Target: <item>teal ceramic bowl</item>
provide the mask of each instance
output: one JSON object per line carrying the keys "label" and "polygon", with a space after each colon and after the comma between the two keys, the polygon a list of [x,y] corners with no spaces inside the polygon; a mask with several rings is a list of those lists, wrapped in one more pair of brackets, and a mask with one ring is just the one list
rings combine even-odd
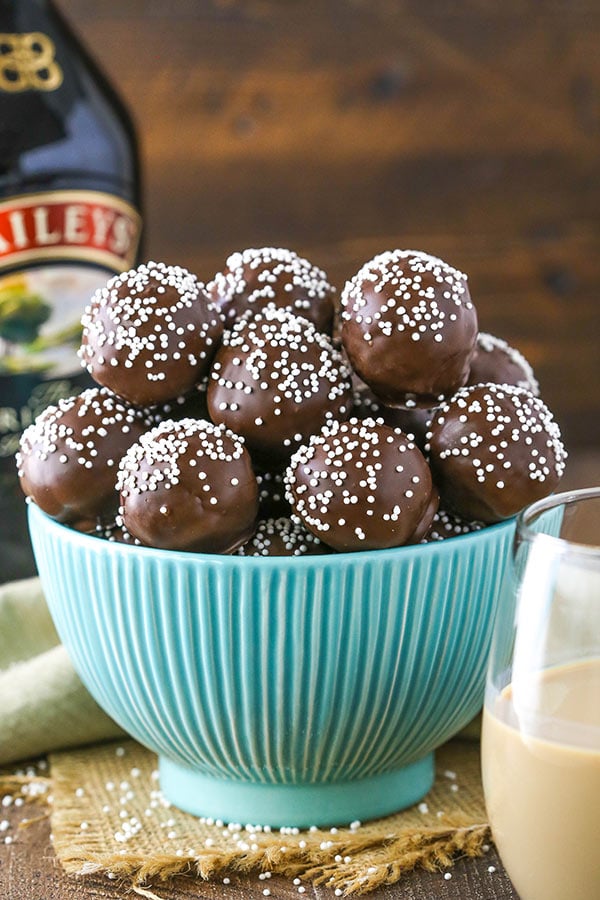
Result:
{"label": "teal ceramic bowl", "polygon": [[345,823],[388,814],[420,800],[433,783],[433,751],[468,723],[482,703],[490,636],[500,582],[514,532],[513,521],[438,543],[387,550],[295,558],[204,555],[128,546],[81,534],[54,522],[31,503],[28,518],[39,572],[55,624],[80,677],[100,705],[132,736],[158,754],[162,792],[176,805],[193,813],[235,822],[300,827]]}

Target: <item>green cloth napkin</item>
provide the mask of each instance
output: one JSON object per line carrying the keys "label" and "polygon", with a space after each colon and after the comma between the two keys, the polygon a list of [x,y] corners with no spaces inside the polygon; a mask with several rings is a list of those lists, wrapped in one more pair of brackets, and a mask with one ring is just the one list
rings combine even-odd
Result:
{"label": "green cloth napkin", "polygon": [[38,579],[32,578],[0,586],[0,765],[49,752],[121,736],[123,732],[98,706],[81,683],[55,630]]}

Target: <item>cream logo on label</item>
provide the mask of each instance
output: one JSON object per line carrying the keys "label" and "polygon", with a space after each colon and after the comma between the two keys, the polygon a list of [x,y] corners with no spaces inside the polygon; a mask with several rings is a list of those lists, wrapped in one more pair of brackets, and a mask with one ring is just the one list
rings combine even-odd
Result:
{"label": "cream logo on label", "polygon": [[20,34],[0,33],[0,91],[15,93],[27,90],[50,91],[56,90],[63,83],[63,72],[55,57],[55,45],[47,35],[37,32]]}
{"label": "cream logo on label", "polygon": [[115,271],[130,268],[134,263],[140,234],[141,220],[136,210],[123,200],[101,192],[67,190],[14,197],[0,204],[0,271],[25,263],[34,264],[41,261],[56,260],[82,261],[104,266]]}

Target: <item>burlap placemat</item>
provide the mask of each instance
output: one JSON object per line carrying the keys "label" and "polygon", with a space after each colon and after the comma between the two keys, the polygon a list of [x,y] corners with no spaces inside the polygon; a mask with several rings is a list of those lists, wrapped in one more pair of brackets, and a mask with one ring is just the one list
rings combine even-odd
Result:
{"label": "burlap placemat", "polygon": [[236,873],[273,873],[330,886],[336,894],[361,893],[398,881],[402,874],[420,865],[430,869],[450,866],[457,855],[480,856],[489,837],[480,781],[478,742],[452,741],[436,753],[436,783],[423,802],[401,813],[363,824],[355,822],[343,829],[270,829],[193,817],[169,805],[159,790],[156,756],[131,740],[52,755],[50,759],[53,798],[52,829],[55,851],[66,872],[82,874],[100,872],[123,880],[137,893],[153,899],[161,882],[178,874],[219,881]]}

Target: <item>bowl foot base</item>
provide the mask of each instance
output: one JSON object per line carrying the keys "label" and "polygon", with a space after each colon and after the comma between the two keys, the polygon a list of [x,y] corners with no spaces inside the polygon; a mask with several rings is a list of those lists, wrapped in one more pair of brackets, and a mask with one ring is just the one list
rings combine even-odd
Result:
{"label": "bowl foot base", "polygon": [[355,820],[361,821],[391,814],[418,802],[432,787],[434,776],[434,754],[432,753],[405,767],[373,777],[342,782],[291,785],[227,780],[206,775],[164,757],[159,760],[161,790],[168,800],[181,809],[192,814],[243,824],[304,827],[347,824]]}

